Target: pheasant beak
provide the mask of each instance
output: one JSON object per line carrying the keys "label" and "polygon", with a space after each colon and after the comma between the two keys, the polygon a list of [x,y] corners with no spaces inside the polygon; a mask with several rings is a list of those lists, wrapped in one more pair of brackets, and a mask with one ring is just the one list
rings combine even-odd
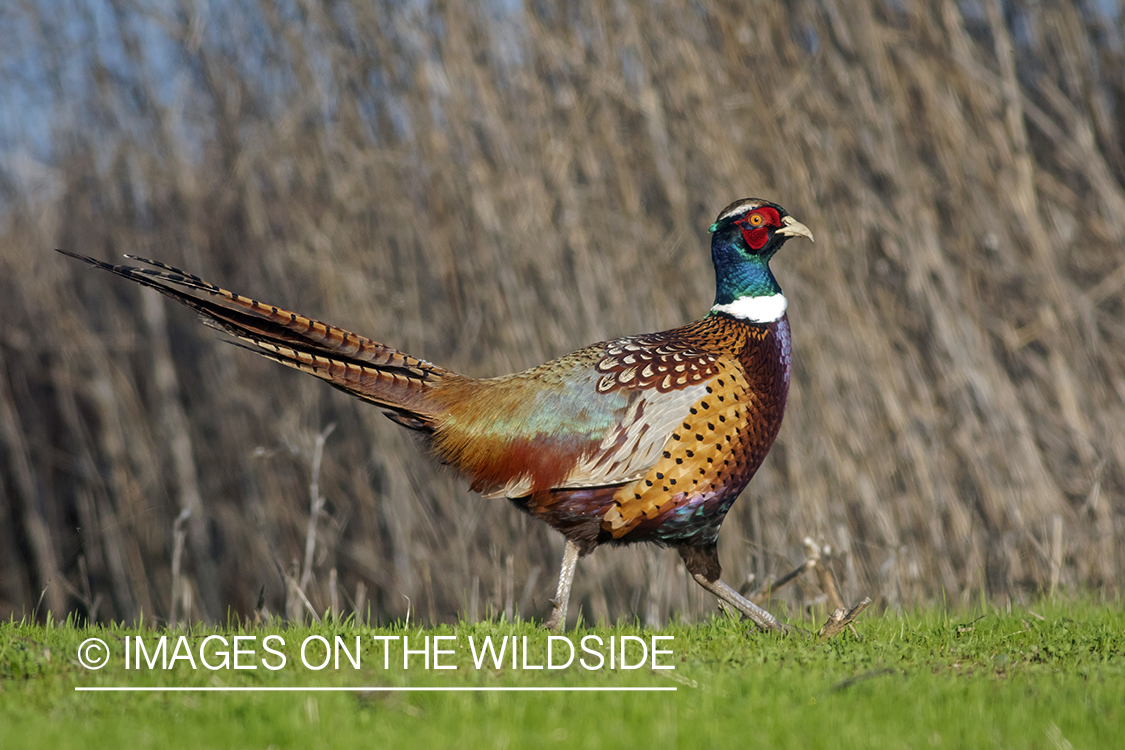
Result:
{"label": "pheasant beak", "polygon": [[802,236],[807,238],[811,241],[814,241],[813,235],[809,229],[803,224],[797,221],[790,216],[787,216],[782,219],[782,227],[775,232],[785,236]]}

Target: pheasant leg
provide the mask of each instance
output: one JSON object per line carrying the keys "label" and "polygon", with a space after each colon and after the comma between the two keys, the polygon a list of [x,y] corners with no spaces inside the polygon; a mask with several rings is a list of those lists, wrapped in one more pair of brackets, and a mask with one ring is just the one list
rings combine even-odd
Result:
{"label": "pheasant leg", "polygon": [[755,623],[760,629],[782,633],[788,633],[790,628],[777,620],[770,613],[748,600],[720,579],[721,570],[716,547],[712,544],[703,546],[681,545],[678,550],[689,572],[698,584]]}
{"label": "pheasant leg", "polygon": [[552,614],[545,624],[546,629],[557,631],[565,630],[567,609],[577,561],[579,557],[579,547],[567,538],[564,551],[557,591],[554,601],[554,609]]}
{"label": "pheasant leg", "polygon": [[789,627],[776,619],[767,611],[742,596],[738,592],[721,580],[709,581],[702,573],[693,573],[694,580],[701,586],[751,620],[762,630],[770,630],[784,634],[789,632]]}

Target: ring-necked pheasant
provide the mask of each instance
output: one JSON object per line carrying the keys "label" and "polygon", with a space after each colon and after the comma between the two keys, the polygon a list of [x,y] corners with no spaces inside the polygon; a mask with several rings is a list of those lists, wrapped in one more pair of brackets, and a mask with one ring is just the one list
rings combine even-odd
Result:
{"label": "ring-necked pheasant", "polygon": [[601,342],[521,373],[486,379],[468,378],[350,332],[232,293],[164,263],[128,256],[153,268],[113,265],[66,251],[61,252],[155,289],[202,314],[204,322],[228,333],[265,357],[322,378],[334,386],[387,410],[387,417],[422,435],[438,458],[469,478],[473,489],[488,497],[503,497],[563,533],[566,542],[554,610],[546,626],[563,628],[576,562],[600,545],[649,542],[676,547],[695,581],[764,629],[784,630],[776,619],[722,581],[715,542],[725,515],[765,458],[781,426],[790,380],[790,340],[786,300],[769,268],[770,259],[789,237],[813,235],[777,204],[746,198],[724,208],[710,229],[717,291],[710,313],[702,320],[671,330]]}

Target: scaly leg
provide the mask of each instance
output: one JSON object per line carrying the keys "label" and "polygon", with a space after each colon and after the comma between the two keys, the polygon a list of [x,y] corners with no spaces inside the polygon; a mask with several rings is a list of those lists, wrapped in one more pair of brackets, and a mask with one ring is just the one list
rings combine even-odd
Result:
{"label": "scaly leg", "polygon": [[781,633],[788,633],[790,628],[777,620],[767,611],[742,596],[735,590],[721,580],[709,581],[702,573],[693,573],[693,578],[697,583],[755,623],[761,630],[770,630]]}
{"label": "scaly leg", "polygon": [[715,545],[705,547],[681,546],[678,550],[689,572],[698,584],[751,620],[762,630],[770,630],[781,633],[787,633],[792,629],[777,620],[770,613],[748,600],[720,579],[721,570]]}
{"label": "scaly leg", "polygon": [[554,600],[554,609],[552,614],[545,624],[545,628],[556,631],[565,630],[567,609],[577,561],[579,557],[579,546],[567,538],[565,546],[556,596]]}

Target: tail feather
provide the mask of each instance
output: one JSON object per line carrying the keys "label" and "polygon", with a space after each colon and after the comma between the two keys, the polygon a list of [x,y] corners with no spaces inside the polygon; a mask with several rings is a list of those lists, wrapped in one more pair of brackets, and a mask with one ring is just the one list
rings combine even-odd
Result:
{"label": "tail feather", "polygon": [[165,263],[134,256],[125,256],[154,268],[110,264],[60,248],[59,252],[154,289],[199,313],[205,323],[238,339],[243,346],[269,359],[313,375],[348,393],[393,411],[388,415],[408,428],[431,431],[440,408],[428,395],[435,385],[462,377],[455,373],[343,329],[231,292]]}

